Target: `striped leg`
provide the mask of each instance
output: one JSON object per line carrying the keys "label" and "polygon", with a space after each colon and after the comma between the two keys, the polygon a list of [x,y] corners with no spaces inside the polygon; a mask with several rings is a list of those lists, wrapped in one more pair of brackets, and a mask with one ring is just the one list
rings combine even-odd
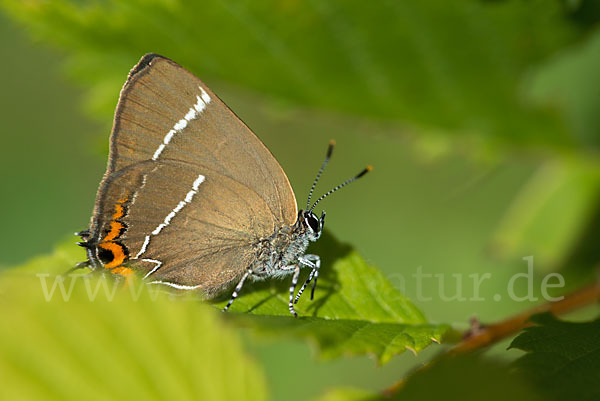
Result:
{"label": "striped leg", "polygon": [[299,291],[293,303],[297,303],[301,295],[310,282],[314,279],[312,288],[311,293],[311,301],[314,297],[314,293],[321,263],[319,255],[308,254],[310,255],[305,255],[300,259],[300,263],[313,268],[307,279]]}
{"label": "striped leg", "polygon": [[292,283],[290,287],[289,308],[290,313],[296,317],[298,316],[294,308],[294,292],[297,285],[301,267],[299,263],[295,268],[292,280]]}
{"label": "striped leg", "polygon": [[[317,270],[313,268],[310,273],[307,279],[298,292],[294,300],[294,304],[297,304],[298,301],[305,289],[312,280],[316,271]],[[312,301],[312,296],[311,299]]]}
{"label": "striped leg", "polygon": [[314,298],[314,293],[316,288],[319,272],[318,267],[315,271],[314,279],[311,291],[311,295],[310,300],[312,301]]}
{"label": "striped leg", "polygon": [[246,280],[249,276],[253,274],[253,271],[250,269],[248,269],[233,291],[231,299],[223,309],[222,311],[224,312],[228,310],[228,309],[237,297],[243,286]]}

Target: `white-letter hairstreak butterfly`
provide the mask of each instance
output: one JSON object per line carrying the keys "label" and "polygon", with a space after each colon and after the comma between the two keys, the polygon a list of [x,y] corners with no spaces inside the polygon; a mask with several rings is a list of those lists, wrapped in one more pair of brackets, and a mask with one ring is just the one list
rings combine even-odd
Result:
{"label": "white-letter hairstreak butterfly", "polygon": [[[236,298],[247,279],[256,279],[292,274],[289,303],[289,311],[295,315],[294,304],[309,283],[313,280],[313,294],[320,267],[320,257],[304,254],[310,242],[319,239],[323,229],[325,213],[318,217],[312,212],[316,205],[328,195],[364,175],[370,167],[326,193],[310,206],[311,195],[333,149],[333,142],[311,188],[306,209],[298,211],[295,196],[285,173],[272,154],[247,126],[198,78],[169,59],[148,53],[131,71],[120,95],[111,136],[107,170],[100,185],[89,229],[80,233],[89,260],[80,265],[125,276],[139,271],[148,282],[183,289],[197,289],[211,299],[236,285],[225,311]],[[308,279],[293,298],[300,271],[305,266],[311,269]]]}

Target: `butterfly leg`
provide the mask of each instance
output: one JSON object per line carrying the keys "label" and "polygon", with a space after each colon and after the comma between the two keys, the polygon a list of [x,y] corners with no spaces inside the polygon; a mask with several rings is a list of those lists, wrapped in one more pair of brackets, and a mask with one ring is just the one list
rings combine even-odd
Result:
{"label": "butterfly leg", "polygon": [[312,269],[306,281],[300,289],[293,303],[297,303],[301,295],[310,282],[314,279],[312,288],[311,293],[311,300],[313,300],[318,276],[321,263],[320,257],[318,255],[308,254],[300,258],[299,262],[304,265],[311,267]]}
{"label": "butterfly leg", "polygon": [[249,276],[253,274],[253,271],[250,269],[248,269],[233,291],[231,299],[229,301],[222,311],[224,312],[228,310],[228,309],[237,297],[243,286],[246,280]]}
{"label": "butterfly leg", "polygon": [[87,261],[77,263],[76,265],[66,271],[61,275],[66,276],[72,273],[77,270],[82,268],[91,267],[91,263],[88,259]]}
{"label": "butterfly leg", "polygon": [[294,300],[294,304],[297,304],[298,301],[305,289],[312,280],[314,276],[315,272],[315,269],[312,269],[307,279],[300,289],[296,296]]}
{"label": "butterfly leg", "polygon": [[297,317],[297,314],[294,308],[294,292],[297,285],[301,267],[301,265],[299,264],[295,266],[292,281],[290,288],[289,307],[289,312],[295,316],[293,317]]}

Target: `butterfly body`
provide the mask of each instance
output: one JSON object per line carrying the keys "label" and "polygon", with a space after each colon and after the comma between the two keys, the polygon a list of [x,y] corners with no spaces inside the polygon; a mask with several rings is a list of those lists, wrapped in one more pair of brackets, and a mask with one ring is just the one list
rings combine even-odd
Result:
{"label": "butterfly body", "polygon": [[[294,270],[289,267],[299,263],[308,266],[312,265],[305,258],[306,251],[310,242],[314,242],[319,238],[322,231],[323,222],[319,222],[319,226],[314,231],[302,217],[302,210],[296,224],[290,227],[284,227],[276,232],[268,238],[262,239],[257,243],[256,250],[256,260],[252,263],[251,268],[257,278],[264,278],[285,276],[289,274]],[[311,219],[316,220],[316,216],[312,215]],[[309,259],[315,257],[310,255]]]}

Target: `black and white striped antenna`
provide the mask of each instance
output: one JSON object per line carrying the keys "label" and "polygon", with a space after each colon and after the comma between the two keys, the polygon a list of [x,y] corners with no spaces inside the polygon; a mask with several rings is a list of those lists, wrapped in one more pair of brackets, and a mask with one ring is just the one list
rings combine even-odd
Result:
{"label": "black and white striped antenna", "polygon": [[353,182],[357,180],[373,169],[373,167],[369,165],[359,173],[353,177],[338,185],[327,192],[319,198],[315,202],[309,210],[311,213],[317,204],[328,196],[340,189]]}
{"label": "black and white striped antenna", "polygon": [[335,145],[335,141],[334,140],[330,140],[326,156],[319,170],[310,190],[308,197],[307,203],[306,210],[308,210],[310,206],[310,202],[315,188],[319,180],[321,175],[330,159],[332,154],[333,149]]}

